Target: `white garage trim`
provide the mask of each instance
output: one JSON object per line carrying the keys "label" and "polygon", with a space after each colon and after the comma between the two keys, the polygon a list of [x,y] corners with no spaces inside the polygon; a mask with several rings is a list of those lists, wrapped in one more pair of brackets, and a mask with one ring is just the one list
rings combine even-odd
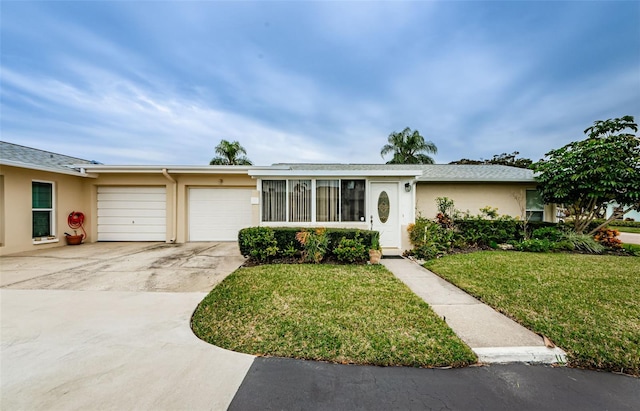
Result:
{"label": "white garage trim", "polygon": [[99,186],[97,203],[98,215],[97,221],[98,231],[98,241],[166,241],[166,187],[121,187]]}
{"label": "white garage trim", "polygon": [[222,188],[194,188],[189,188],[189,241],[236,241],[239,229],[251,226],[252,222],[252,212],[251,197],[252,189]]}

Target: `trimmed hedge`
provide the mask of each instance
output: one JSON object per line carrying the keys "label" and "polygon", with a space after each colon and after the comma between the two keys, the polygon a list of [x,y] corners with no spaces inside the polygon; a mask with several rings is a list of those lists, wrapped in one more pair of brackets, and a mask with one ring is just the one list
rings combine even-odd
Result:
{"label": "trimmed hedge", "polygon": [[633,227],[640,228],[640,221],[630,221],[614,220],[609,223],[609,226],[631,227]]}
{"label": "trimmed hedge", "polygon": [[[256,258],[261,261],[265,261],[271,259],[291,257],[297,253],[303,252],[303,247],[296,239],[296,233],[303,231],[307,231],[312,232],[320,227],[249,227],[239,231],[238,238],[238,242],[241,254],[246,257],[253,257],[265,255],[258,250],[254,250],[252,245],[262,244],[262,242],[255,239],[257,235],[264,236],[268,232],[272,233],[276,249],[275,254],[271,255],[264,259]],[[324,228],[329,241],[327,256],[336,257],[334,250],[339,245],[342,238],[351,239],[358,237],[362,243],[366,245],[367,251],[374,242],[379,244],[379,232],[377,231],[343,228]],[[270,239],[272,235],[267,235]]]}
{"label": "trimmed hedge", "polygon": [[[458,235],[465,243],[483,246],[488,246],[493,243],[506,243],[510,241],[522,241],[524,238],[523,221],[512,219],[503,219],[491,220],[471,218],[467,219],[455,220],[455,225]],[[529,237],[534,230],[546,227],[556,227],[557,223],[545,222],[527,222],[527,232]]]}

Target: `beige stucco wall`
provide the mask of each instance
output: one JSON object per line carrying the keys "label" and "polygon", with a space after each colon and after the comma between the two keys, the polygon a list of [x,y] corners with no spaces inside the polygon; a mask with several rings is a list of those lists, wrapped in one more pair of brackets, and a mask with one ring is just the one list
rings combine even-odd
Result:
{"label": "beige stucco wall", "polygon": [[[431,219],[435,218],[437,212],[436,197],[447,197],[454,200],[455,208],[464,213],[468,211],[471,215],[480,215],[480,209],[489,206],[497,208],[500,215],[508,215],[513,217],[524,218],[525,211],[526,189],[536,189],[535,184],[509,183],[418,183],[416,197],[416,214]],[[547,204],[544,211],[544,221],[555,221],[555,207]]]}
{"label": "beige stucco wall", "polygon": [[[167,228],[166,241],[186,242],[188,238],[188,191],[190,187],[235,188],[247,188],[257,200],[259,194],[256,189],[256,181],[247,175],[215,174],[170,174],[175,184],[161,173],[118,173],[97,175],[92,178],[46,172],[7,166],[1,166],[0,175],[0,251],[3,255],[32,250],[66,245],[63,232],[70,232],[67,222],[67,215],[73,211],[82,211],[85,215],[86,242],[94,242],[97,238],[97,200],[97,186],[165,186],[167,191]],[[32,217],[31,210],[31,184],[34,180],[54,182],[55,212],[57,242],[34,245],[31,236]],[[259,205],[255,204],[252,208],[253,225],[259,225]]]}
{"label": "beige stucco wall", "polygon": [[[171,174],[169,179],[158,171],[141,173],[106,173],[90,178],[4,166],[0,170],[0,252],[4,254],[65,245],[64,232],[69,232],[66,219],[70,211],[81,211],[86,215],[85,226],[88,235],[86,242],[97,241],[97,190],[99,186],[165,186],[167,195],[166,242],[186,242],[189,236],[188,229],[189,187],[244,188],[252,191],[252,225],[260,225],[260,194],[256,187],[256,180],[245,174]],[[526,189],[535,189],[534,184],[444,183],[419,183],[410,194],[400,190],[402,197],[400,225],[401,229],[401,249],[410,249],[406,227],[414,218],[412,207],[415,198],[415,214],[434,219],[437,212],[435,200],[439,196],[453,199],[458,210],[476,215],[485,206],[498,207],[498,213],[522,218]],[[35,180],[46,181],[55,183],[56,224],[55,231],[58,242],[34,245],[31,236],[31,183]],[[545,221],[555,221],[555,206],[545,206]],[[361,228],[368,228],[368,224],[364,223]]]}
{"label": "beige stucco wall", "polygon": [[[72,232],[67,223],[67,216],[73,211],[82,211],[85,215],[85,228],[87,228],[88,241],[92,241],[93,233],[89,228],[93,220],[90,206],[89,185],[89,178],[21,168],[3,165],[0,169],[1,180],[0,211],[0,228],[1,254],[5,255],[19,252],[65,245],[64,232]],[[54,183],[55,235],[58,241],[48,243],[34,244],[32,237],[32,182],[35,180]]]}

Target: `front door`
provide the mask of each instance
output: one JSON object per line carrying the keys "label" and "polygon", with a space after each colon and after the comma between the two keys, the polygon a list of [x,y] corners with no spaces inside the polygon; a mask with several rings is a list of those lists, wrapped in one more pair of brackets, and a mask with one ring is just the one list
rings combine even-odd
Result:
{"label": "front door", "polygon": [[372,221],[372,229],[380,232],[380,243],[381,247],[400,248],[400,238],[398,188],[398,183],[378,182],[371,183],[370,212],[370,221]]}

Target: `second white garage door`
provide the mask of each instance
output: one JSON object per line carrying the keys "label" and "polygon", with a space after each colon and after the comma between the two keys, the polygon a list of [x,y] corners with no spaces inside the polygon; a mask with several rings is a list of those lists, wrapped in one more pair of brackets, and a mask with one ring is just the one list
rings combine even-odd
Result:
{"label": "second white garage door", "polygon": [[237,241],[238,230],[251,226],[252,222],[251,189],[193,188],[189,188],[189,241]]}

